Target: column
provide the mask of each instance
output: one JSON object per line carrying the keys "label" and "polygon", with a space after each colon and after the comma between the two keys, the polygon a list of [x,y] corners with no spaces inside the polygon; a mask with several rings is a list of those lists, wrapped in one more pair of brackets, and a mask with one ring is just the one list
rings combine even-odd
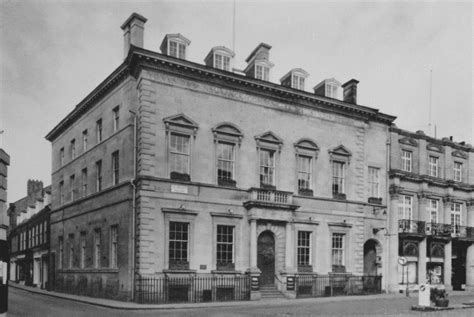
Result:
{"label": "column", "polygon": [[427,240],[426,238],[422,240],[421,240],[419,244],[419,248],[418,267],[418,284],[420,285],[425,284],[427,283],[426,272],[426,264],[427,260],[426,253],[427,244]]}
{"label": "column", "polygon": [[470,243],[472,244],[467,248],[466,261],[466,291],[474,291],[474,244]]}
{"label": "column", "polygon": [[[427,260],[426,253],[427,242],[427,238],[422,239],[419,244],[418,268],[418,285],[425,284],[427,283],[426,275],[426,264]],[[430,221],[429,216],[427,212],[427,198],[426,193],[422,192],[417,195],[418,197],[418,219],[426,223]]]}
{"label": "column", "polygon": [[295,279],[295,274],[296,272],[294,264],[295,263],[294,248],[294,224],[292,219],[286,223],[285,263],[285,271],[281,273],[282,281],[282,288],[281,290],[287,299],[288,298],[292,299],[296,298]]}
{"label": "column", "polygon": [[398,263],[398,250],[399,246],[398,229],[398,210],[399,188],[394,186],[390,188],[390,202],[388,216],[389,223],[388,228],[388,262],[384,265],[386,269],[384,273],[387,278],[387,291],[391,293],[398,293],[399,288],[398,281],[398,273],[399,267],[401,268]]}
{"label": "column", "polygon": [[[466,262],[466,291],[474,291],[474,243],[471,243],[467,249]],[[467,202],[467,220],[466,225],[470,227],[474,227],[474,199]]]}
{"label": "column", "polygon": [[448,290],[452,290],[451,280],[452,276],[452,241],[449,241],[449,242],[445,244],[444,253],[444,284],[446,289]]}
{"label": "column", "polygon": [[251,219],[250,222],[250,267],[253,268],[257,268],[257,236],[256,219]]}
{"label": "column", "polygon": [[286,235],[285,256],[285,267],[287,272],[292,271],[294,271],[294,246],[293,242],[294,232],[294,226],[292,222],[287,222],[286,225]]}
{"label": "column", "polygon": [[250,300],[260,300],[261,296],[259,288],[259,281],[260,271],[257,266],[257,228],[256,219],[250,219],[250,268],[246,271],[250,276],[251,281],[251,285]]}

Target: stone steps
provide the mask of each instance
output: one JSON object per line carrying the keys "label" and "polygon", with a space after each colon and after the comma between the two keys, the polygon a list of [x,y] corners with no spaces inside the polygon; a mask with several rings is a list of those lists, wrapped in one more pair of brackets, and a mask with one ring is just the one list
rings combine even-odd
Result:
{"label": "stone steps", "polygon": [[278,290],[276,286],[272,285],[270,286],[261,286],[260,289],[261,298],[263,299],[266,298],[285,298],[282,293]]}

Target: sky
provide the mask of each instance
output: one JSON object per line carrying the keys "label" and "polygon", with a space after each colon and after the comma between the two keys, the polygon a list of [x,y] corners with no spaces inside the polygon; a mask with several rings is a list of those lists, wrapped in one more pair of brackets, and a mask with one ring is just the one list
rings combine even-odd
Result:
{"label": "sky", "polygon": [[[44,136],[123,61],[123,32],[120,27],[133,11],[149,19],[145,25],[145,48],[157,52],[165,33],[180,33],[191,40],[187,59],[202,64],[211,47],[223,45],[235,51],[235,68],[244,69],[246,58],[260,42],[271,44],[270,59],[275,65],[271,70],[270,81],[277,83],[292,68],[304,68],[310,75],[306,82],[306,90],[312,93],[312,87],[327,78],[335,78],[342,83],[354,78],[358,80],[358,103],[398,117],[395,122],[398,127],[412,131],[423,130],[433,137],[435,124],[437,137],[453,136],[454,140],[474,144],[473,59],[473,8],[471,2],[399,1],[368,2],[350,1],[235,1],[235,48],[233,38],[234,1],[114,1],[98,0],[80,1],[0,0],[0,132],[0,145],[11,157],[8,179],[8,201],[13,202],[25,196],[27,179],[38,179],[48,186],[51,181],[51,146]],[[430,119],[430,81],[431,85],[431,131],[427,130]]]}

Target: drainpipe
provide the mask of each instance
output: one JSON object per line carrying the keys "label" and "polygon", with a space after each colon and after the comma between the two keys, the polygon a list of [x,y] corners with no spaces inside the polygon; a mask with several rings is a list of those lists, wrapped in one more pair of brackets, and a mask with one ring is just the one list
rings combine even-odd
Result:
{"label": "drainpipe", "polygon": [[136,246],[136,189],[137,167],[137,117],[136,112],[130,111],[134,118],[133,127],[134,131],[133,138],[133,177],[130,181],[132,188],[132,245],[131,243],[132,251],[132,259],[131,286],[131,293],[132,301],[136,300],[135,299],[135,276],[136,256],[135,252]]}
{"label": "drainpipe", "polygon": [[385,266],[385,274],[384,280],[385,278],[386,291],[388,292],[390,284],[389,273],[389,269],[388,264],[390,260],[390,256],[391,244],[390,238],[393,233],[389,231],[391,231],[391,226],[392,222],[391,217],[391,213],[394,212],[390,210],[391,203],[389,187],[390,186],[389,175],[391,159],[390,160],[391,154],[390,152],[391,148],[390,130],[388,128],[388,138],[386,142],[386,195],[387,215],[387,219],[386,242],[387,249],[385,253],[386,254],[385,259],[386,257]]}

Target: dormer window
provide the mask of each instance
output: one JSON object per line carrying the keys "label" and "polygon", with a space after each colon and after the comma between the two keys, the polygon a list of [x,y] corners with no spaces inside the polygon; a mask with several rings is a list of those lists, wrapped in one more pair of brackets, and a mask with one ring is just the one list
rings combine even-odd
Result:
{"label": "dormer window", "polygon": [[252,52],[246,60],[248,64],[244,71],[244,72],[248,77],[252,77],[258,79],[268,81],[270,80],[270,69],[275,65],[269,61],[269,51],[272,47],[269,45],[264,43],[260,43]]}
{"label": "dormer window", "polygon": [[185,45],[174,41],[170,41],[169,51],[169,55],[176,58],[185,59]]}
{"label": "dormer window", "polygon": [[262,65],[256,65],[255,68],[255,78],[257,79],[269,81],[269,68]]}
{"label": "dormer window", "polygon": [[211,50],[206,57],[204,61],[207,66],[227,71],[231,71],[231,65],[232,59],[235,55],[234,52],[227,48],[222,46],[218,46],[211,49]]}
{"label": "dormer window", "polygon": [[337,98],[337,86],[333,84],[327,84],[326,87],[326,96],[332,98]]}
{"label": "dormer window", "polygon": [[305,88],[305,80],[309,75],[307,72],[300,68],[296,68],[291,70],[280,79],[281,85],[285,86],[300,90],[304,90]]}
{"label": "dormer window", "polygon": [[304,90],[304,83],[305,79],[303,77],[296,75],[292,75],[292,87],[296,89]]}
{"label": "dormer window", "polygon": [[222,69],[228,71],[230,70],[230,59],[228,56],[224,56],[219,54],[215,54],[214,65],[215,68]]}
{"label": "dormer window", "polygon": [[182,59],[186,59],[186,49],[188,45],[189,47],[190,41],[179,33],[177,34],[167,34],[164,39],[160,47],[163,54],[177,58]]}
{"label": "dormer window", "polygon": [[331,79],[326,79],[324,80],[313,88],[316,95],[323,96],[335,99],[340,99],[339,92],[339,88],[342,84],[333,78],[329,78]]}

